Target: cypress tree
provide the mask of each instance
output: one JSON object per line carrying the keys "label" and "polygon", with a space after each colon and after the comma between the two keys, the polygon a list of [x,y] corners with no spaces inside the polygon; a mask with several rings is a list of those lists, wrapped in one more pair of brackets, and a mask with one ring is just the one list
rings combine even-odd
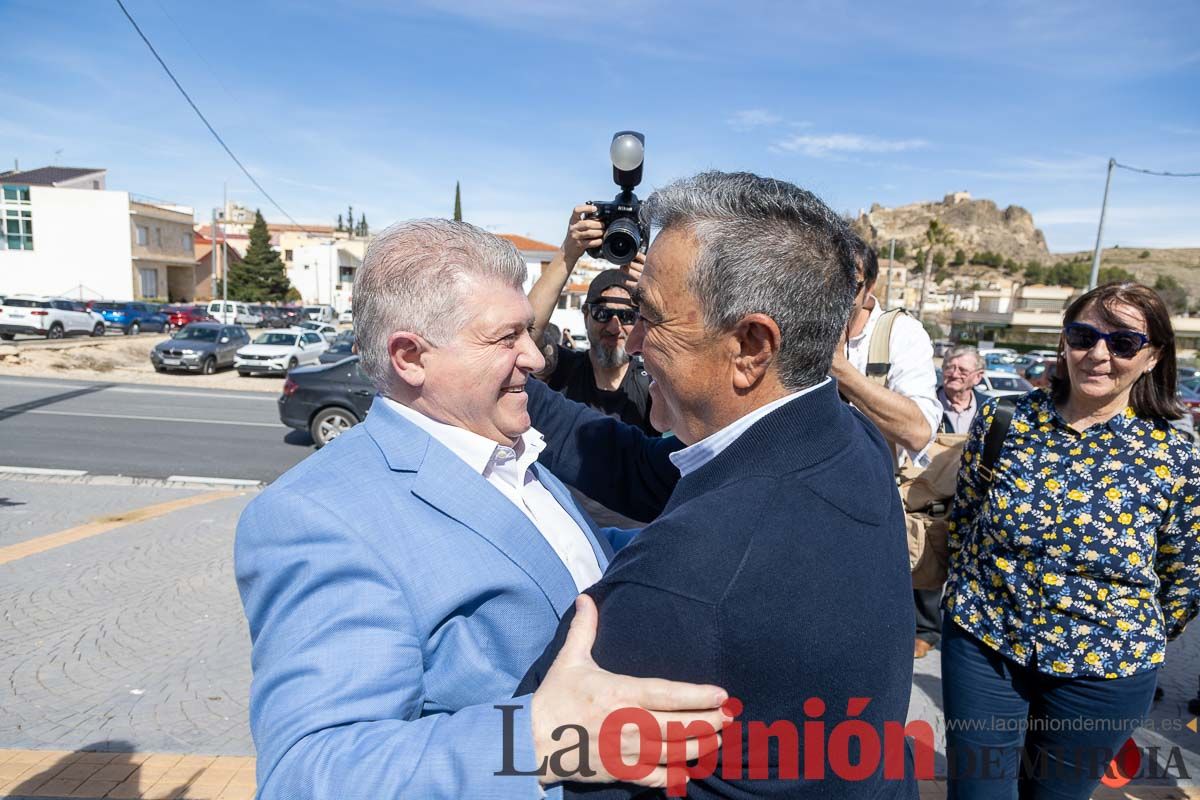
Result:
{"label": "cypress tree", "polygon": [[254,302],[269,301],[284,301],[291,286],[286,274],[286,268],[277,252],[271,248],[269,231],[260,211],[256,211],[256,218],[249,234],[249,245],[246,255],[240,263],[231,264],[229,271],[229,295],[231,299]]}
{"label": "cypress tree", "polygon": [[455,200],[453,217],[454,221],[462,221],[461,195],[460,190],[460,183],[456,180]]}

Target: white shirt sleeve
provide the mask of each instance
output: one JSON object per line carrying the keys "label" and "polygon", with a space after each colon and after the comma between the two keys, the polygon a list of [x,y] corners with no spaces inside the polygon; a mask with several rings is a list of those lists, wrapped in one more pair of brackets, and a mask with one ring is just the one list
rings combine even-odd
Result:
{"label": "white shirt sleeve", "polygon": [[928,462],[927,452],[939,428],[943,411],[936,395],[936,374],[933,362],[934,355],[931,340],[919,321],[910,316],[901,314],[895,321],[891,332],[890,351],[891,366],[885,384],[887,388],[915,402],[929,424],[930,432],[928,442],[918,451],[903,450],[913,462],[918,466],[926,466]]}

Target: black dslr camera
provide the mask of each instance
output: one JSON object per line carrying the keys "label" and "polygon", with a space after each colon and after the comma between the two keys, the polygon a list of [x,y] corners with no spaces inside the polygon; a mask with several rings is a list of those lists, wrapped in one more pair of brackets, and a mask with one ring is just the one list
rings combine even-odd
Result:
{"label": "black dslr camera", "polygon": [[598,210],[587,217],[599,220],[606,226],[601,246],[587,250],[588,254],[620,266],[630,263],[649,238],[649,229],[641,225],[639,219],[640,201],[632,191],[642,180],[644,157],[644,135],[634,131],[623,131],[615,134],[610,149],[614,181],[621,189],[612,202],[588,201]]}

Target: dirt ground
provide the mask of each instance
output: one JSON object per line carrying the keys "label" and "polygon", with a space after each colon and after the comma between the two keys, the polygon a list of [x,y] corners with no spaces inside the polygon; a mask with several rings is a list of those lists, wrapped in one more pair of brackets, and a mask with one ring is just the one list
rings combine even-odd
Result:
{"label": "dirt ground", "polygon": [[258,391],[279,394],[283,384],[281,377],[271,376],[242,377],[232,368],[223,369],[212,375],[182,372],[156,373],[150,363],[149,352],[155,345],[169,337],[154,335],[141,335],[135,337],[111,336],[100,339],[83,338],[25,345],[0,344],[0,376],[42,377],[81,380],[191,387],[195,388]]}

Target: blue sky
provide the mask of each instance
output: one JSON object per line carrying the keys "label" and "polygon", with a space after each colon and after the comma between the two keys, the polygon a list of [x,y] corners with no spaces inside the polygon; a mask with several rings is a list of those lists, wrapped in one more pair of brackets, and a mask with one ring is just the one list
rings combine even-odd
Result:
{"label": "blue sky", "polygon": [[[1200,172],[1200,2],[1052,2],[897,3],[613,0],[595,5],[547,0],[342,0],[336,3],[313,0],[125,0],[127,6],[210,120],[268,191],[301,222],[332,223],[351,203],[375,228],[404,217],[450,215],[455,181],[462,181],[465,218],[488,228],[559,242],[572,204],[614,194],[606,148],[614,130],[636,128],[648,137],[644,195],[655,186],[703,169],[749,170],[805,185],[839,211],[936,199],[956,190],[1030,208],[1054,252],[1092,247],[1107,159],[1160,170]],[[206,219],[227,180],[231,198],[283,221],[227,158],[176,92],[112,0],[0,0],[0,75],[0,164],[107,167],[110,187],[191,205]],[[1157,178],[1116,172],[1105,242],[1125,246],[1200,246],[1200,179]]]}

